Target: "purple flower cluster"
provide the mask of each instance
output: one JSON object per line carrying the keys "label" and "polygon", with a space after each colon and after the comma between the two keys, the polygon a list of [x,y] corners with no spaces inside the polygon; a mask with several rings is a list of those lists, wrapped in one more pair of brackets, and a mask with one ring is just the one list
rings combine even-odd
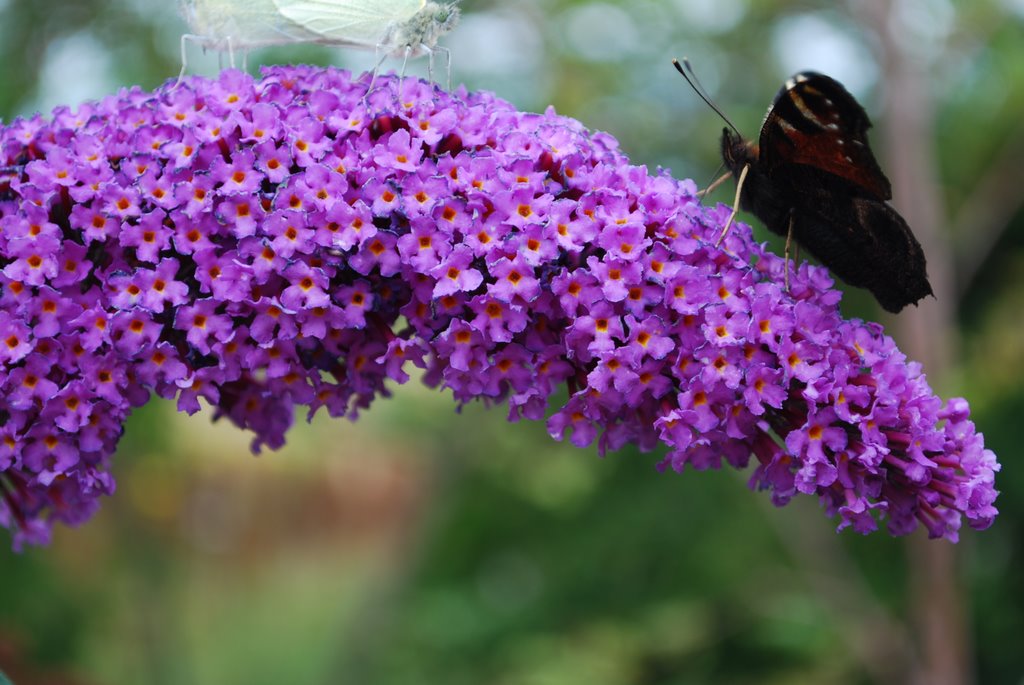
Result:
{"label": "purple flower cluster", "polygon": [[279,66],[257,81],[237,70],[148,92],[126,90],[101,102],[0,126],[0,523],[15,530],[15,544],[47,541],[52,522],[79,523],[115,488],[108,465],[130,411],[156,394],[192,414],[203,401],[256,436],[253,448],[281,446],[296,405],[352,418],[417,366],[428,384],[450,389],[459,404],[475,399],[508,404],[510,420],[545,418],[552,395],[567,387],[568,399],[547,418],[551,436],[612,451],[632,442],[645,450],[666,444],[665,466],[700,469],[758,461],[751,481],[781,505],[797,493],[816,494],[842,527],[871,532],[881,517],[895,535],[924,524],[931,535],[955,540],[962,516],[981,529],[993,520],[995,458],[969,420],[966,401],[942,402],[877,325],[841,319],[827,271],[803,263],[792,273],[790,291],[783,290],[783,261],[752,241],[748,227],[736,225],[720,250],[714,244],[728,211],[699,204],[693,183],[631,165],[611,138],[554,113],[524,114],[488,93],[446,93],[418,80],[379,77],[374,91],[342,70]]}

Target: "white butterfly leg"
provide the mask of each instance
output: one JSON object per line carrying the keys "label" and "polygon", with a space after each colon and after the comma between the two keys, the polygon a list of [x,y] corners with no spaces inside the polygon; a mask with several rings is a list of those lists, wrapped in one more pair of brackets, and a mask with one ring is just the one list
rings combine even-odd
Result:
{"label": "white butterfly leg", "polygon": [[181,83],[186,73],[187,67],[187,42],[195,42],[197,45],[202,43],[202,37],[194,34],[183,34],[180,39],[182,66],[175,87]]}
{"label": "white butterfly leg", "polygon": [[[444,54],[446,63],[446,90],[451,91],[452,82],[451,80],[452,62],[450,49],[443,47],[434,47],[436,51]],[[431,60],[433,56],[431,52]]]}
{"label": "white butterfly leg", "polygon": [[410,45],[406,45],[405,47],[402,67],[400,75],[400,79],[404,79],[409,58],[411,54],[412,49]]}
{"label": "white butterfly leg", "polygon": [[428,69],[428,79],[432,84],[434,81],[434,61],[435,51],[427,46],[423,45],[422,48],[427,55]]}
{"label": "white butterfly leg", "polygon": [[387,56],[386,52],[382,55],[380,54],[382,46],[378,44],[375,48],[375,57],[376,63],[372,71],[371,79],[367,89],[366,95],[364,97],[364,101],[368,99],[369,95],[373,88],[376,78],[381,67]]}

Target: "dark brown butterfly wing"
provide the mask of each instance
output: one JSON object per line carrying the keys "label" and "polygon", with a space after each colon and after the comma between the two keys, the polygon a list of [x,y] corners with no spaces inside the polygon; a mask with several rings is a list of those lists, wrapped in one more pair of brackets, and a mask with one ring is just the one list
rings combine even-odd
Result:
{"label": "dark brown butterfly wing", "polygon": [[851,285],[868,289],[885,309],[894,313],[932,293],[927,277],[924,252],[905,221],[888,203],[867,197],[851,184],[849,188],[841,187],[848,182],[838,179],[822,180],[821,173],[811,167],[790,167],[792,174],[782,185],[782,194],[790,198],[792,206],[783,226],[768,226],[777,232],[788,232],[790,216],[795,240],[810,252],[838,278]]}
{"label": "dark brown butterfly wing", "polygon": [[764,120],[759,139],[759,162],[764,173],[770,178],[788,174],[788,165],[805,165],[843,178],[878,200],[889,200],[892,194],[889,181],[881,170],[868,145],[867,130],[872,126],[864,110],[844,87],[832,78],[813,72],[802,72],[790,78],[776,96]]}

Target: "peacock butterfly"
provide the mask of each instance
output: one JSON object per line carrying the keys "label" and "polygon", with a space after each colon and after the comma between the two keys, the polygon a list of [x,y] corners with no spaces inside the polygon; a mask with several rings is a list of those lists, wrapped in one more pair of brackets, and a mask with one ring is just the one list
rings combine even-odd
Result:
{"label": "peacock butterfly", "polygon": [[783,85],[766,113],[757,145],[743,139],[735,127],[722,129],[721,154],[725,165],[737,180],[737,200],[739,207],[754,214],[774,233],[787,237],[787,253],[790,239],[803,246],[836,276],[851,285],[868,289],[885,309],[894,313],[932,293],[927,276],[924,252],[904,219],[887,202],[892,196],[890,183],[873,156],[866,135],[871,122],[862,107],[838,81],[813,71],[795,74]]}

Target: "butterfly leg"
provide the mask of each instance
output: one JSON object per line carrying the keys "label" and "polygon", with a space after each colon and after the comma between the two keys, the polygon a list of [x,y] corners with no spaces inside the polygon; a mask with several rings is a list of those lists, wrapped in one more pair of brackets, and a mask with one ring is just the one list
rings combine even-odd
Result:
{"label": "butterfly leg", "polygon": [[186,73],[187,67],[187,51],[186,46],[187,42],[194,42],[199,43],[201,37],[191,34],[183,34],[180,41],[181,47],[182,66],[175,87],[181,84]]}
{"label": "butterfly leg", "polygon": [[[700,198],[704,198],[731,177],[731,172],[727,172],[716,179],[706,188],[704,190],[698,191],[697,196]],[[450,82],[449,84],[449,90],[450,88]]]}
{"label": "butterfly leg", "polygon": [[426,46],[421,46],[421,47],[427,55],[427,60],[428,80],[432,83],[434,82],[434,78],[433,74],[434,68],[434,63],[435,51]]}
{"label": "butterfly leg", "polygon": [[410,45],[406,45],[404,52],[403,62],[401,72],[400,78],[404,79],[409,58],[412,50]]}
{"label": "butterfly leg", "polygon": [[446,89],[451,92],[451,85],[452,83],[451,78],[452,62],[450,49],[443,47],[436,47],[435,50],[444,54],[446,63],[446,79],[447,77]]}
{"label": "butterfly leg", "polygon": [[[788,293],[790,289],[789,278],[789,263],[790,265],[789,255],[793,234],[793,215],[791,211],[790,215],[788,228],[784,251],[784,281],[785,291]],[[799,245],[797,245],[797,253],[799,249]]]}
{"label": "butterfly leg", "polygon": [[739,205],[743,186],[750,167],[748,163],[742,169],[737,182],[737,188],[731,213],[716,243],[716,247],[719,247],[724,240],[739,210]]}
{"label": "butterfly leg", "polygon": [[364,96],[364,103],[368,100],[378,74],[383,63],[388,56],[386,52],[381,56],[381,45],[377,45],[375,48],[375,53],[374,55],[376,62],[372,72],[371,78]]}

